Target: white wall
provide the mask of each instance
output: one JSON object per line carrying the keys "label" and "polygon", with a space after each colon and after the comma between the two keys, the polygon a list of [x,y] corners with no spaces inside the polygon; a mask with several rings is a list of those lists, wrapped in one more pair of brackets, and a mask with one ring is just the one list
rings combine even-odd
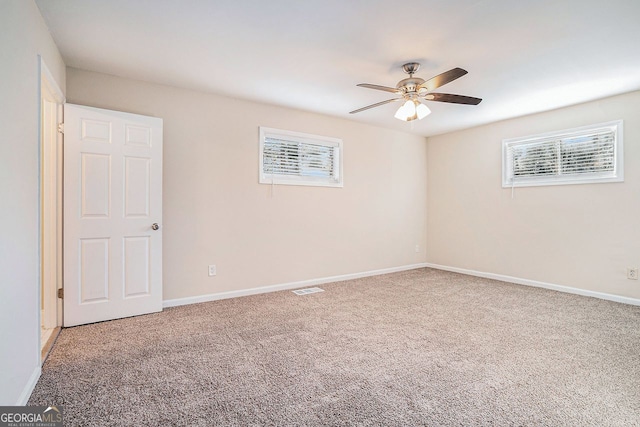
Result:
{"label": "white wall", "polygon": [[1,83],[0,104],[0,186],[0,317],[0,405],[13,405],[25,402],[38,375],[40,367],[39,326],[39,163],[39,55],[41,55],[61,88],[65,88],[65,66],[36,6],[32,1],[1,1],[0,6],[0,78]]}
{"label": "white wall", "polygon": [[[592,102],[434,137],[428,138],[428,206],[427,229],[428,243],[427,258],[430,263],[488,273],[498,274],[633,298],[640,298],[640,281],[626,280],[626,266],[640,267],[640,118],[640,91]],[[501,188],[501,139],[529,135],[616,120],[624,119],[624,156],[625,182],[600,184],[516,188],[512,199],[510,189]]]}
{"label": "white wall", "polygon": [[[164,118],[163,265],[165,299],[175,299],[414,264],[425,262],[426,172],[426,138],[321,115],[68,68],[68,102]],[[344,140],[344,188],[274,186],[258,184],[258,126],[263,126],[340,138]],[[207,264],[217,264],[217,277],[207,277]],[[421,248],[417,254],[414,249],[416,244]]]}

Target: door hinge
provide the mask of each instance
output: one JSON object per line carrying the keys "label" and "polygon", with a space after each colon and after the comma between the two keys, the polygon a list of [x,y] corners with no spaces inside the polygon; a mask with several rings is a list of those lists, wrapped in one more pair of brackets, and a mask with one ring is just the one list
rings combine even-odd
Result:
{"label": "door hinge", "polygon": [[63,122],[58,124],[58,132],[62,134],[64,134],[64,124]]}
{"label": "door hinge", "polygon": [[64,295],[63,297],[64,293],[63,288],[59,288],[57,291],[57,296],[59,299],[63,299]]}

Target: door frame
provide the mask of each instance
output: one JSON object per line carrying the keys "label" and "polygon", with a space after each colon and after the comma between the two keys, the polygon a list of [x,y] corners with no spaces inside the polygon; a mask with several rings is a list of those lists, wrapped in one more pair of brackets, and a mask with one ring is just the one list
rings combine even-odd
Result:
{"label": "door frame", "polygon": [[[56,328],[62,326],[62,303],[57,294],[58,288],[62,286],[62,199],[63,183],[62,179],[63,165],[62,149],[63,137],[58,125],[63,122],[63,108],[65,97],[43,59],[39,56],[39,171],[39,231],[40,279],[38,283],[38,328],[45,324],[51,328]],[[46,343],[40,342],[41,352]],[[45,317],[41,318],[41,306]],[[39,329],[38,331],[39,342],[41,340]],[[50,107],[45,107],[47,102]]]}

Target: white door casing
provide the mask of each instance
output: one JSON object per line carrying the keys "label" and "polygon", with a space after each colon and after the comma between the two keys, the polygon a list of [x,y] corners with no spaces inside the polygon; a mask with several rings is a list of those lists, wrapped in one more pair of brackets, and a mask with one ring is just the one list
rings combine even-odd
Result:
{"label": "white door casing", "polygon": [[57,288],[62,285],[62,138],[58,130],[58,124],[63,120],[63,112],[64,96],[43,60],[40,57],[40,73],[41,121],[40,125],[41,145],[41,188],[41,273],[42,311],[41,325],[46,329],[52,329],[62,324],[61,319],[62,308],[57,297]]}
{"label": "white door casing", "polygon": [[[71,326],[161,311],[162,305],[162,119],[65,103],[64,165],[64,326]],[[152,224],[158,224],[158,229],[154,230]]]}

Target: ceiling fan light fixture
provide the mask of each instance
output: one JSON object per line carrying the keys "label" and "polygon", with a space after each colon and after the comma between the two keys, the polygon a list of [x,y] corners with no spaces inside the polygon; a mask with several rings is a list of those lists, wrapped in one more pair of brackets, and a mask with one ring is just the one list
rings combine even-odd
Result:
{"label": "ceiling fan light fixture", "polygon": [[413,100],[407,100],[397,111],[394,117],[400,120],[407,121],[411,121],[415,115],[416,117],[416,106]]}
{"label": "ceiling fan light fixture", "polygon": [[394,117],[400,120],[407,121],[418,120],[422,119],[431,113],[430,109],[425,105],[416,100],[407,100],[397,111]]}
{"label": "ceiling fan light fixture", "polygon": [[412,76],[418,70],[420,63],[408,63],[403,65],[404,72],[410,75],[397,83],[396,87],[383,86],[366,83],[361,83],[356,86],[394,93],[397,97],[373,104],[351,111],[350,114],[358,113],[376,107],[399,101],[404,101],[403,105],[396,111],[394,117],[403,121],[421,120],[432,112],[422,101],[433,101],[457,104],[478,105],[483,99],[467,96],[443,93],[436,93],[432,91],[467,74],[467,70],[457,67],[426,80]]}

